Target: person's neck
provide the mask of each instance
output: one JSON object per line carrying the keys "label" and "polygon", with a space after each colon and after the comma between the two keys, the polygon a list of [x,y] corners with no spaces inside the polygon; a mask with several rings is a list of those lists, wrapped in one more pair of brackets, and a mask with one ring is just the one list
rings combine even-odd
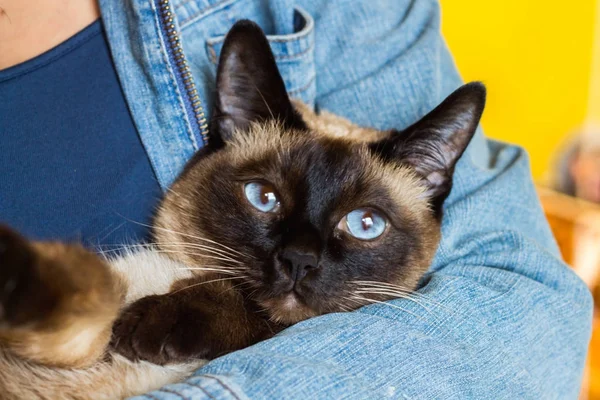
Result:
{"label": "person's neck", "polygon": [[0,70],[19,64],[45,52],[63,42],[99,18],[100,14],[96,0],[0,0]]}

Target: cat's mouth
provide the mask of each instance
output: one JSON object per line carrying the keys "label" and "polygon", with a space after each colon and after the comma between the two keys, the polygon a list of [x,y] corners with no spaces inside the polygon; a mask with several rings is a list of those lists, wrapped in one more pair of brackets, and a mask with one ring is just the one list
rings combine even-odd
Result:
{"label": "cat's mouth", "polygon": [[267,310],[272,321],[284,324],[293,324],[308,318],[319,315],[320,314],[306,304],[301,295],[294,291],[290,291],[279,296],[259,301],[260,305]]}

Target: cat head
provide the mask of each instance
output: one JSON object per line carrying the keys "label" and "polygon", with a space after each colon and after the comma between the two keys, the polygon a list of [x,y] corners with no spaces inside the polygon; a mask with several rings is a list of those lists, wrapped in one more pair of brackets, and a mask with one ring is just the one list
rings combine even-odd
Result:
{"label": "cat head", "polygon": [[217,72],[217,97],[211,124],[211,143],[190,161],[162,203],[155,221],[155,235],[161,248],[174,250],[178,259],[199,268],[198,273],[213,273],[229,280],[278,322],[291,323],[319,314],[353,309],[370,302],[385,300],[413,290],[431,262],[439,241],[442,204],[451,189],[454,167],[476,130],[485,102],[485,88],[477,82],[463,86],[417,123],[401,131],[380,132],[356,127],[330,115],[319,118],[300,105],[295,107],[288,96],[266,38],[258,26],[248,20],[236,23],[225,39]]}

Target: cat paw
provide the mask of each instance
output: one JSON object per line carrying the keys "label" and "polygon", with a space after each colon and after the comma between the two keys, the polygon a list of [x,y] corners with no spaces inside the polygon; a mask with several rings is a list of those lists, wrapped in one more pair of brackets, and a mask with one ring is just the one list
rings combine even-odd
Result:
{"label": "cat paw", "polygon": [[4,328],[22,324],[29,322],[34,316],[29,307],[26,300],[27,295],[32,292],[32,284],[34,279],[35,271],[36,255],[26,240],[10,229],[0,225],[0,327]]}
{"label": "cat paw", "polygon": [[111,341],[111,348],[117,353],[133,361],[142,360],[161,365],[184,362],[198,357],[199,350],[198,346],[202,336],[200,331],[196,330],[198,324],[193,320],[186,321],[182,319],[181,305],[167,295],[156,295],[143,298],[129,305],[122,313],[113,326],[113,333]]}

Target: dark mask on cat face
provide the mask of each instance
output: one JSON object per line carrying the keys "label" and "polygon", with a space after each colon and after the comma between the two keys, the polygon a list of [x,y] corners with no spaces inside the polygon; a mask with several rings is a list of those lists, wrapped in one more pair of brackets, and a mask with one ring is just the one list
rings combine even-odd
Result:
{"label": "dark mask on cat face", "polygon": [[[442,204],[450,191],[454,167],[474,133],[485,104],[485,88],[477,83],[463,86],[421,120],[403,131],[376,132],[355,127],[330,115],[325,120],[291,104],[264,34],[255,24],[245,21],[236,24],[225,39],[217,74],[217,99],[211,127],[212,143],[192,159],[163,202],[156,219],[156,236],[161,248],[176,250],[176,257],[188,264],[199,266],[198,274],[215,272],[217,276],[228,278],[276,322],[291,323],[319,314],[353,309],[370,302],[390,299],[392,291],[413,290],[431,262],[439,241]],[[337,132],[346,129],[353,138],[333,137],[333,126]],[[387,293],[381,283],[390,285]]]}

